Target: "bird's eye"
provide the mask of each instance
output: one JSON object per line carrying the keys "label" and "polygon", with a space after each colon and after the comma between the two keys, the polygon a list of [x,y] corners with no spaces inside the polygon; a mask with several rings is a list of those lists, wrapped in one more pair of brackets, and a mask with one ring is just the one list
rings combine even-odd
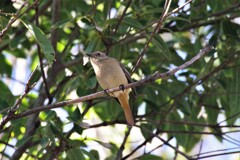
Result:
{"label": "bird's eye", "polygon": [[101,54],[102,53],[98,52],[97,55],[100,56]]}

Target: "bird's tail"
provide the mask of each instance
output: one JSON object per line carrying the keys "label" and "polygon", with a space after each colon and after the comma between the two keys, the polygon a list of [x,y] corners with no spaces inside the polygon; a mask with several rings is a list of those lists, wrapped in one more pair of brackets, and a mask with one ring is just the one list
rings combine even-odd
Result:
{"label": "bird's tail", "polygon": [[128,97],[129,99],[128,94],[120,94],[118,98],[119,101],[123,109],[125,116],[126,119],[129,125],[132,125],[130,126],[134,125],[134,121],[132,113],[129,105],[128,99]]}

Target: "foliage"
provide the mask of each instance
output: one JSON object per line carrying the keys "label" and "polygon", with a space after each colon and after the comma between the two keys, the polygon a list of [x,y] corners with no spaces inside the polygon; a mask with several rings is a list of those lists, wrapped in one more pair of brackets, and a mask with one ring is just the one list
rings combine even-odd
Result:
{"label": "foliage", "polygon": [[[124,159],[131,158],[160,160],[170,157],[165,153],[155,152],[165,146],[174,150],[176,155],[169,158],[185,156],[186,159],[201,159],[205,156],[191,151],[204,139],[204,135],[214,135],[220,142],[227,141],[240,145],[235,137],[229,137],[231,132],[239,132],[240,98],[239,94],[240,64],[240,50],[239,45],[240,37],[239,16],[240,18],[239,0],[222,1],[218,0],[195,0],[165,17],[158,33],[154,35],[149,45],[146,46],[164,10],[165,0],[128,0],[124,1],[82,0],[62,1],[58,0],[30,1],[26,2],[2,0],[0,4],[0,74],[0,117],[3,121],[7,115],[16,114],[32,109],[74,98],[90,94],[102,90],[98,85],[91,64],[83,65],[82,59],[85,54],[98,50],[107,52],[109,56],[116,58],[130,71],[135,65],[142,50],[146,47],[146,51],[140,64],[132,75],[133,80],[137,81],[152,74],[157,71],[163,73],[180,65],[192,58],[207,44],[213,45],[215,49],[193,64],[172,76],[137,87],[137,99],[130,100],[136,122],[135,126],[131,128],[126,125],[122,109],[114,99],[107,98],[90,100],[81,104],[69,105],[57,110],[49,110],[16,119],[8,117],[10,122],[5,124],[0,133],[0,151],[2,157],[16,159],[103,159]],[[168,13],[186,2],[173,0],[170,5]],[[140,150],[157,139],[159,140],[158,146],[152,150]],[[13,90],[21,85],[25,87],[21,95],[16,95]],[[15,72],[27,72],[27,77],[23,83],[19,81],[21,74]],[[18,70],[20,60],[24,60],[27,64],[24,70]],[[9,147],[14,149],[13,155],[9,153]],[[28,82],[30,73],[36,70]],[[167,140],[162,139],[162,135],[167,135]],[[210,156],[216,156],[214,152],[210,152]],[[175,139],[176,143],[171,142]]]}

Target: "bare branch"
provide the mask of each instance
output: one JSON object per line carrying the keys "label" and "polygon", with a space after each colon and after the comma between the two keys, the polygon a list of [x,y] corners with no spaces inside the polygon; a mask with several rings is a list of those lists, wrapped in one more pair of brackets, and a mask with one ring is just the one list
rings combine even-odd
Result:
{"label": "bare branch", "polygon": [[166,15],[167,17],[171,15],[172,14],[177,12],[188,4],[192,2],[192,0],[189,0],[182,5],[176,8],[170,12]]}
{"label": "bare branch", "polygon": [[240,151],[235,151],[231,152],[228,152],[216,154],[209,155],[207,156],[202,156],[201,158],[201,156],[197,158],[191,158],[191,160],[198,160],[207,158],[212,157],[221,156],[222,155],[235,154],[239,154],[240,152]]}
{"label": "bare branch", "polygon": [[[199,154],[194,155],[191,157],[195,157],[199,158],[201,156],[214,153],[226,151],[235,150],[239,150],[240,148],[240,147],[233,147],[235,148],[230,148],[222,149],[214,150],[206,152],[203,152]],[[231,152],[226,152],[229,153]]]}
{"label": "bare branch", "polygon": [[172,146],[169,142],[165,140],[158,135],[155,135],[155,137],[159,139],[165,144],[174,150],[175,152],[180,154],[186,158],[186,159],[190,160],[191,159],[188,155],[181,151],[176,147]]}
{"label": "bare branch", "polygon": [[127,141],[127,139],[130,134],[132,127],[129,127],[127,132],[126,132],[122,143],[119,149],[115,159],[117,160],[121,160],[122,158],[122,153],[124,149],[124,147]]}

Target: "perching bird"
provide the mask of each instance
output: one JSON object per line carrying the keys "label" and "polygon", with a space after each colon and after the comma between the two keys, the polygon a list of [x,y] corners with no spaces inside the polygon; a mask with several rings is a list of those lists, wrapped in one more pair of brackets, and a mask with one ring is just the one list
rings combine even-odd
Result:
{"label": "perching bird", "polygon": [[[131,80],[130,76],[126,70],[116,59],[109,57],[104,53],[99,51],[97,51],[90,54],[86,54],[90,57],[90,61],[92,65],[96,75],[97,80],[102,88],[104,89],[108,89],[116,87],[120,87],[121,85],[125,85],[132,81]],[[131,91],[130,87],[129,89],[124,89],[124,88],[120,91],[115,92],[108,94],[113,97],[117,98],[121,105],[123,109],[125,116],[126,119],[129,125],[134,125],[134,121],[132,113],[129,104],[129,92]]]}

